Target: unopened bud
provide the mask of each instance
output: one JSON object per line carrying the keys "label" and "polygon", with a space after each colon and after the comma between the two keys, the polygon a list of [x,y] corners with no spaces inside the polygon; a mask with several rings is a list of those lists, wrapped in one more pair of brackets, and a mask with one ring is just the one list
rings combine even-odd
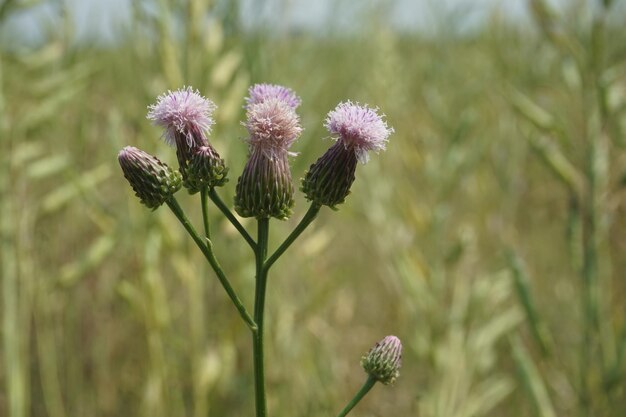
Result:
{"label": "unopened bud", "polygon": [[195,149],[188,164],[184,177],[184,184],[191,194],[205,188],[209,189],[214,187],[223,186],[228,180],[227,175],[228,169],[225,165],[224,161],[210,145]]}
{"label": "unopened bud", "polygon": [[402,348],[401,341],[395,336],[387,336],[373,346],[366,356],[362,357],[361,364],[367,374],[373,377],[378,381],[386,385],[393,384],[399,375],[399,370],[401,366]]}
{"label": "unopened bud", "polygon": [[181,177],[180,173],[172,169],[157,158],[143,151],[131,146],[127,146],[118,153],[118,160],[123,171],[125,177],[132,187],[140,201],[149,208],[156,209],[166,201],[177,191],[181,188]]}

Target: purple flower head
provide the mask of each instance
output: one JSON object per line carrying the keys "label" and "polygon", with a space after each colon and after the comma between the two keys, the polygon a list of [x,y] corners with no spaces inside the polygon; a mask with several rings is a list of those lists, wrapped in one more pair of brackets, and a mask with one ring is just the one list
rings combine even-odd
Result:
{"label": "purple flower head", "polygon": [[248,92],[249,96],[245,98],[246,102],[245,108],[248,109],[255,104],[264,102],[270,99],[276,99],[286,102],[294,111],[301,103],[301,99],[296,95],[294,91],[289,88],[283,86],[270,84],[255,84],[249,88]]}
{"label": "purple flower head", "polygon": [[174,91],[170,91],[159,96],[156,104],[150,105],[147,117],[156,125],[164,128],[163,137],[167,143],[173,146],[178,146],[176,136],[181,135],[186,139],[187,145],[191,148],[202,145],[206,140],[203,132],[209,132],[214,122],[211,116],[217,106],[212,101],[200,95],[198,90],[193,90],[191,86]]}
{"label": "purple flower head", "polygon": [[390,134],[394,131],[383,119],[384,115],[382,116],[377,113],[377,109],[370,108],[365,105],[361,105],[347,101],[339,104],[334,110],[329,113],[325,122],[325,126],[337,141],[341,141],[347,149],[353,149],[360,163],[366,163],[369,159],[368,152],[384,150]]}
{"label": "purple flower head", "polygon": [[284,101],[274,98],[260,103],[253,104],[248,107],[247,116],[247,120],[244,124],[248,131],[250,136],[248,141],[251,148],[262,151],[268,158],[273,159],[277,156],[287,152],[292,143],[298,138],[302,131],[299,118],[292,107]]}

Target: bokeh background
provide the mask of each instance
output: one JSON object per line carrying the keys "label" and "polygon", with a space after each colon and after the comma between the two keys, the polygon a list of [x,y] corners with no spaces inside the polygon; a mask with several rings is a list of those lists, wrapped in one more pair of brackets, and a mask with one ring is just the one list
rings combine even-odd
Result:
{"label": "bokeh background", "polygon": [[[211,141],[230,165],[231,181],[220,193],[229,203],[247,154],[241,122],[247,86],[255,82],[279,83],[294,88],[303,100],[300,112],[305,129],[291,166],[296,180],[330,144],[322,124],[326,113],[342,100],[350,99],[380,107],[395,130],[387,150],[359,167],[351,195],[337,213],[326,209],[273,270],[268,289],[266,352],[269,411],[274,416],[335,416],[365,379],[358,360],[375,341],[390,333],[402,338],[405,349],[402,375],[394,387],[377,386],[353,412],[355,416],[477,417],[482,416],[623,416],[626,409],[625,232],[626,136],[626,41],[624,0],[416,1],[256,1],[218,0],[55,1],[1,0],[0,7],[0,248],[1,314],[0,416],[38,416],[247,416],[254,414],[250,335],[197,250],[168,210],[147,211],[134,197],[116,162],[117,150],[130,143],[175,164],[175,153],[159,140],[160,132],[145,119],[147,105],[165,90],[191,84],[219,105]],[[247,305],[252,305],[254,262],[248,247],[214,208],[211,214],[218,257]],[[271,246],[276,247],[303,215],[307,204],[299,194],[293,218],[271,223]],[[200,227],[199,201],[180,191],[179,200]]]}

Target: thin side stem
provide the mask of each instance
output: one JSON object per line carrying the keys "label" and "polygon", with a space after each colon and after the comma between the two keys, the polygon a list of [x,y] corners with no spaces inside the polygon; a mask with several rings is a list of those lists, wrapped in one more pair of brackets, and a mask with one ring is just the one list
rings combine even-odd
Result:
{"label": "thin side stem", "polygon": [[371,389],[375,385],[376,381],[375,377],[369,376],[368,378],[361,388],[353,398],[339,414],[338,417],[345,417],[356,405]]}
{"label": "thin side stem", "polygon": [[216,192],[214,188],[211,188],[208,193],[210,198],[214,203],[227,218],[231,223],[235,227],[250,246],[254,252],[256,249],[256,244],[254,240],[233,214]]}
{"label": "thin side stem", "polygon": [[211,240],[207,239],[203,240],[197,233],[186,216],[183,210],[173,196],[167,202],[167,204],[197,245],[215,272],[219,280],[244,321],[254,333],[257,329],[257,325],[248,312],[229,282],[213,253]]}
{"label": "thin side stem", "polygon": [[264,351],[263,347],[264,323],[264,309],[267,278],[267,270],[264,269],[264,264],[267,254],[267,250],[269,234],[269,219],[266,218],[262,219],[258,219],[258,236],[257,247],[255,252],[256,266],[256,283],[255,296],[254,319],[257,325],[257,331],[252,335],[253,339],[253,348],[255,393],[256,417],[266,417],[267,411],[264,378]]}
{"label": "thin side stem", "polygon": [[264,268],[266,275],[270,268],[291,245],[317,216],[322,206],[314,202],[313,202],[300,222],[292,232],[264,264]]}
{"label": "thin side stem", "polygon": [[201,199],[202,211],[203,221],[205,236],[208,240],[209,239],[211,238],[210,233],[210,228],[208,216],[208,207],[207,194],[207,190],[206,188],[202,188],[201,193]]}

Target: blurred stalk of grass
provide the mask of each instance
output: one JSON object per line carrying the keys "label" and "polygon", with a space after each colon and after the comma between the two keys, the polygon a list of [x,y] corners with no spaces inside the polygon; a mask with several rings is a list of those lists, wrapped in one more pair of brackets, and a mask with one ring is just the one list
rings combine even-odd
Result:
{"label": "blurred stalk of grass", "polygon": [[[516,92],[510,97],[514,110],[533,127],[525,132],[532,148],[563,186],[569,205],[565,219],[571,271],[580,277],[579,337],[573,346],[579,349],[578,366],[564,371],[576,392],[578,414],[588,416],[601,414],[607,409],[623,409],[623,401],[615,392],[622,391],[624,370],[618,352],[623,350],[624,339],[616,335],[616,330],[624,320],[621,278],[614,276],[621,263],[617,258],[615,233],[618,229],[621,206],[620,176],[623,171],[622,165],[624,101],[624,51],[615,40],[615,27],[608,26],[614,1],[606,1],[595,8],[579,7],[571,12],[577,13],[579,25],[574,27],[567,19],[557,16],[543,0],[532,0],[532,11],[545,43],[545,49],[551,54],[550,65],[561,68],[564,77],[547,89],[526,93]],[[563,106],[557,95],[570,98],[570,106]]]}
{"label": "blurred stalk of grass", "polygon": [[[238,2],[220,2],[133,1],[133,20],[123,43],[107,48],[75,46],[69,23],[35,51],[0,52],[0,176],[3,364],[0,368],[0,416],[245,415],[253,409],[251,363],[248,335],[208,269],[175,220],[163,210],[149,216],[133,197],[116,166],[115,152],[130,143],[173,163],[175,158],[145,119],[146,105],[166,89],[191,84],[219,105],[212,141],[231,167],[231,182],[223,191],[225,201],[232,201],[234,182],[247,154],[238,122],[246,89],[251,81],[275,82],[293,87],[303,98],[302,119],[306,129],[292,166],[297,179],[328,145],[322,115],[346,98],[381,106],[395,130],[387,152],[359,169],[351,196],[337,214],[326,210],[291,250],[292,261],[278,264],[268,292],[266,350],[269,409],[280,415],[332,415],[363,382],[357,359],[383,334],[396,333],[407,345],[402,376],[393,390],[374,389],[355,411],[365,415],[502,416],[620,415],[626,404],[623,382],[626,341],[624,298],[623,187],[626,166],[622,153],[625,103],[624,32],[617,26],[606,26],[607,13],[580,2],[562,19],[540,1],[530,1],[541,35],[494,20],[480,33],[463,37],[399,35],[374,18],[367,32],[330,37],[268,35],[262,31],[239,31],[236,23]],[[255,262],[233,228],[212,210],[217,256],[250,306]],[[273,227],[270,244],[291,230],[299,216]],[[189,214],[199,221],[199,208]]]}

